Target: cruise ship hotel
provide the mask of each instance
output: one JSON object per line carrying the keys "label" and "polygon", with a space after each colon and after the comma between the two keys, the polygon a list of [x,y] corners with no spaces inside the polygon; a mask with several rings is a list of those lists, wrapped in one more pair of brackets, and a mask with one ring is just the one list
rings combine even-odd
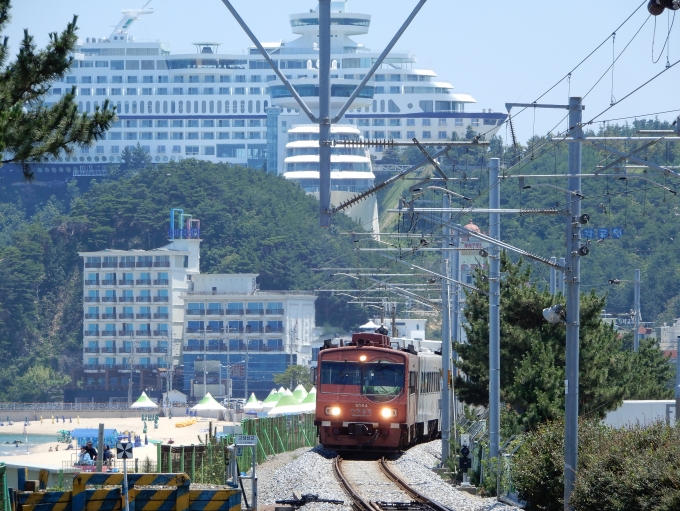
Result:
{"label": "cruise ship hotel", "polygon": [[[122,19],[107,37],[85,37],[78,45],[73,66],[60,82],[53,83],[47,102],[77,87],[79,109],[89,113],[108,98],[117,109],[119,119],[102,140],[72,156],[63,156],[35,166],[36,179],[61,180],[68,177],[104,175],[108,166],[119,162],[122,149],[140,143],[156,164],[188,158],[247,165],[294,179],[310,193],[318,192],[318,131],[298,109],[295,101],[254,46],[241,54],[220,53],[220,42],[195,42],[195,53],[172,53],[167,43],[136,41],[130,33],[135,21],[144,16],[152,18],[151,0],[142,9],[124,10]],[[438,78],[432,70],[418,68],[416,56],[408,52],[392,51],[333,132],[333,138],[410,140],[416,137],[427,145],[451,138],[454,133],[463,138],[469,127],[490,137],[505,120],[506,114],[488,110],[472,111],[473,96],[455,92],[451,84]],[[369,33],[371,15],[350,12],[347,0],[332,1],[332,107],[337,112],[378,57],[381,49],[371,50],[352,38]],[[297,37],[289,41],[263,44],[277,66],[287,76],[312,110],[318,110],[318,11],[314,10],[289,16],[290,27]],[[369,152],[363,149],[335,147],[332,157],[332,200],[336,205],[345,193],[351,195],[374,184]],[[2,171],[19,174],[17,167],[5,166]],[[380,159],[380,148],[370,149]]]}

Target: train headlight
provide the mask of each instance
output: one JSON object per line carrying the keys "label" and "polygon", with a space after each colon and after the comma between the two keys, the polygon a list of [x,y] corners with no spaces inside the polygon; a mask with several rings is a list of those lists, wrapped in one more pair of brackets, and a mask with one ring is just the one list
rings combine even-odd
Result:
{"label": "train headlight", "polygon": [[337,416],[341,415],[341,411],[340,407],[335,406],[333,407],[325,407],[325,411],[324,409],[326,415]]}
{"label": "train headlight", "polygon": [[359,358],[359,359],[361,362],[365,362],[367,360],[367,356],[365,355],[361,355]]}
{"label": "train headlight", "polygon": [[387,408],[383,408],[380,413],[382,417],[387,419],[389,418],[393,418],[397,417],[397,410],[395,409]]}

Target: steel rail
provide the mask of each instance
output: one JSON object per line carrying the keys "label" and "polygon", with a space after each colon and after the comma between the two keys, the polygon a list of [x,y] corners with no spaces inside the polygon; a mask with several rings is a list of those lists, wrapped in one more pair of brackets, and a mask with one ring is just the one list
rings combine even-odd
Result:
{"label": "steel rail", "polygon": [[338,455],[333,462],[333,468],[336,476],[343,487],[344,491],[353,499],[353,507],[359,511],[377,511],[374,507],[356,492],[349,481],[347,480],[342,471],[341,465],[343,460]]}
{"label": "steel rail", "polygon": [[427,497],[411,487],[395,474],[389,466],[384,456],[380,461],[380,466],[385,475],[404,491],[417,501],[427,505],[435,511],[451,511],[451,509],[438,502]]}

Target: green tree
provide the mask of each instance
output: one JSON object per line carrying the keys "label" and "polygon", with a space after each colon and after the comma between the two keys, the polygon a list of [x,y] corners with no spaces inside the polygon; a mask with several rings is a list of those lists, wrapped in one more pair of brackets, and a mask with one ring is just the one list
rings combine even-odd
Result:
{"label": "green tree", "polygon": [[62,387],[71,381],[69,377],[55,372],[52,368],[39,365],[34,365],[15,379],[9,390],[10,395],[16,400],[22,402],[41,402],[52,401],[55,394],[60,395]]}
{"label": "green tree", "polygon": [[136,146],[126,146],[121,154],[121,163],[119,166],[120,177],[130,177],[137,171],[148,168],[151,164],[151,158],[148,152],[138,142]]}
{"label": "green tree", "polygon": [[[522,260],[515,264],[503,253],[501,264],[504,278],[501,284],[501,388],[502,398],[520,417],[525,427],[532,428],[543,421],[562,418],[564,407],[565,328],[563,324],[553,325],[545,323],[541,311],[554,303],[555,297],[531,284],[531,270]],[[579,410],[582,415],[601,417],[608,411],[617,407],[623,399],[639,396],[654,396],[658,399],[667,395],[671,371],[659,348],[646,342],[638,354],[622,350],[622,341],[613,329],[600,320],[600,313],[605,305],[605,299],[592,293],[581,296],[580,333],[580,367]],[[483,292],[472,292],[468,294],[465,313],[468,323],[465,327],[469,343],[454,345],[461,357],[460,368],[468,378],[458,378],[456,385],[462,400],[469,404],[488,405],[488,298],[486,293],[488,286],[477,273],[476,286]],[[645,382],[638,382],[643,373]]]}
{"label": "green tree", "polygon": [[310,377],[310,369],[306,367],[298,365],[291,365],[286,369],[284,373],[274,374],[274,381],[277,385],[288,386],[288,388],[293,389],[299,385],[303,385],[306,390],[310,390],[312,385]]}
{"label": "green tree", "polygon": [[[12,162],[21,162],[25,177],[32,178],[31,164],[43,161],[50,156],[57,157],[61,152],[72,153],[74,146],[85,146],[100,138],[115,117],[114,111],[108,108],[108,100],[104,101],[102,108],[96,107],[92,116],[78,113],[75,97],[75,87],[52,105],[47,105],[44,100],[53,82],[64,75],[71,65],[77,41],[76,16],[61,34],[50,33],[50,41],[44,50],[37,49],[34,39],[25,31],[16,60],[9,62],[9,49],[7,37],[0,46],[0,165]],[[10,0],[0,0],[0,34],[10,20]]]}

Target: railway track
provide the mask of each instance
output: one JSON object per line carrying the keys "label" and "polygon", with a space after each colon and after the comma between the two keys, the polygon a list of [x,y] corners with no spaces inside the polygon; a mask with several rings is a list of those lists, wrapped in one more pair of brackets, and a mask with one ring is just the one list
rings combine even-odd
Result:
{"label": "railway track", "polygon": [[393,472],[384,457],[378,461],[347,461],[337,457],[334,461],[333,466],[335,474],[344,490],[352,499],[354,508],[358,511],[452,511],[443,505],[426,497],[411,487]]}

